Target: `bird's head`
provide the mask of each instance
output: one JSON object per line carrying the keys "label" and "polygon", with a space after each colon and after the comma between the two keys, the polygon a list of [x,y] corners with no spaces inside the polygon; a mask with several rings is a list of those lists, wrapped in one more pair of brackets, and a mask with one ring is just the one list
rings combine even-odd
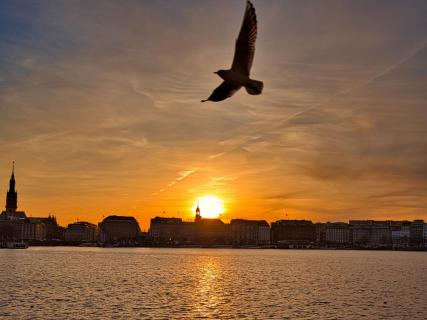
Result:
{"label": "bird's head", "polygon": [[227,70],[221,70],[223,69],[219,70],[215,72],[214,73],[221,77],[223,77],[226,71]]}

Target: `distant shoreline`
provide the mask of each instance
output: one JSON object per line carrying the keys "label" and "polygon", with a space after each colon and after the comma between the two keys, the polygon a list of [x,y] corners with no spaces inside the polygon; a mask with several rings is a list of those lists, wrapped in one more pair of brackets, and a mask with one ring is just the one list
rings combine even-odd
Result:
{"label": "distant shoreline", "polygon": [[279,247],[275,245],[265,246],[244,246],[222,245],[169,245],[149,245],[99,245],[95,244],[87,245],[75,245],[59,244],[55,245],[49,244],[30,244],[28,248],[37,247],[51,247],[49,248],[62,247],[87,248],[99,248],[104,249],[118,248],[116,249],[125,248],[144,248],[177,249],[224,249],[265,250],[299,250],[308,251],[312,250],[325,251],[396,251],[419,252],[427,252],[427,248],[370,248],[366,247],[348,248],[340,247],[342,248],[334,247]]}

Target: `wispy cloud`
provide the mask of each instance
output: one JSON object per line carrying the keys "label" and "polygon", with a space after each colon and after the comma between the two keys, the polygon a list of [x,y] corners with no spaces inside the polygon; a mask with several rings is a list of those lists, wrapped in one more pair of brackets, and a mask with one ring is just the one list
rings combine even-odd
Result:
{"label": "wispy cloud", "polygon": [[[426,24],[427,4],[417,1],[358,2],[324,1],[308,2],[254,1],[259,20],[259,34],[252,76],[265,82],[264,95],[254,97],[240,91],[231,99],[219,104],[199,104],[221,80],[211,72],[230,65],[244,5],[240,2],[187,0],[160,2],[133,2],[95,1],[86,3],[33,1],[23,3],[8,1],[0,2],[0,164],[0,176],[7,185],[10,161],[17,160],[20,207],[30,212],[55,212],[69,223],[78,212],[88,213],[88,220],[96,221],[105,213],[135,214],[145,225],[153,212],[183,212],[198,195],[215,192],[227,202],[227,218],[241,214],[246,217],[276,219],[286,207],[298,217],[339,220],[351,213],[359,217],[385,214],[386,209],[405,216],[413,214],[425,218],[427,142],[426,84],[427,80]],[[403,193],[409,196],[390,196]]]}
{"label": "wispy cloud", "polygon": [[182,171],[178,173],[178,177],[168,183],[166,188],[161,188],[160,190],[152,194],[153,195],[157,195],[160,193],[164,192],[166,189],[167,188],[171,188],[172,187],[179,182],[183,180],[193,174],[197,172],[197,169],[192,169],[188,170]]}

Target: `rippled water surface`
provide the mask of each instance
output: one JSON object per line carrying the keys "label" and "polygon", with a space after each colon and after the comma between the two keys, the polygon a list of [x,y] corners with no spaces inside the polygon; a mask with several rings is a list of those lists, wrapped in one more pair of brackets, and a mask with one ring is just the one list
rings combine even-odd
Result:
{"label": "rippled water surface", "polygon": [[32,248],[25,250],[0,250],[0,319],[145,319],[194,318],[223,319],[227,318],[274,319],[427,319],[427,253],[417,252],[263,250],[212,249],[89,248]]}

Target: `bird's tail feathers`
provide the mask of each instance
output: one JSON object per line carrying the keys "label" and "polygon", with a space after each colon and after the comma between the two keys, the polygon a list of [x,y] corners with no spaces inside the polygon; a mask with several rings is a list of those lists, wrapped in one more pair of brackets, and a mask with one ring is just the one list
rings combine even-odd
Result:
{"label": "bird's tail feathers", "polygon": [[264,85],[262,81],[254,80],[251,79],[249,83],[245,88],[248,94],[254,95],[258,95],[262,93],[263,87]]}

